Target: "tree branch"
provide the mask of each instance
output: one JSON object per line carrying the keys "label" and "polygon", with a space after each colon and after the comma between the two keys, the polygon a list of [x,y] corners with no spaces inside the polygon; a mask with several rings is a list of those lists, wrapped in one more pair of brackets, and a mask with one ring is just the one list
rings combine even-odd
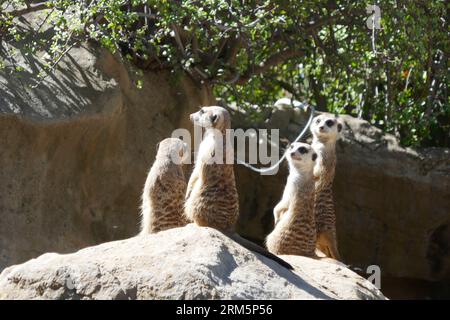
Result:
{"label": "tree branch", "polygon": [[295,99],[299,100],[299,95],[298,97],[297,91],[292,85],[284,81],[277,79],[276,79],[273,81],[286,91],[292,94],[292,95]]}
{"label": "tree branch", "polygon": [[258,66],[252,66],[247,69],[239,79],[236,83],[241,85],[246,83],[253,76],[261,74],[268,70],[272,67],[280,64],[290,59],[294,58],[299,57],[305,54],[305,50],[295,49],[287,49],[277,53],[271,56],[262,64]]}
{"label": "tree branch", "polygon": [[217,53],[214,56],[210,65],[213,68],[215,68],[215,65],[219,57],[228,41],[228,39],[227,38],[223,38],[220,43],[218,47]]}
{"label": "tree branch", "polygon": [[235,67],[236,63],[237,55],[242,45],[242,39],[240,36],[236,36],[236,38],[230,41],[230,44],[224,61],[232,67]]}
{"label": "tree branch", "polygon": [[47,3],[48,2],[41,2],[43,3],[38,3],[35,5],[30,5],[24,9],[14,10],[7,13],[15,17],[21,16],[26,14],[29,13],[43,10],[48,9],[50,8]]}
{"label": "tree branch", "polygon": [[179,33],[179,29],[173,22],[171,26],[174,33],[175,40],[179,49],[183,56],[185,56],[185,50],[184,45],[182,41]]}

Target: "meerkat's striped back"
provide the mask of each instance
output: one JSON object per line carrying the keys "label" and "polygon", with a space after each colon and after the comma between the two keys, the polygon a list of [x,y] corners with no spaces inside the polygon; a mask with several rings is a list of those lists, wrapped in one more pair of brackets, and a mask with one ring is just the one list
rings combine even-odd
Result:
{"label": "meerkat's striped back", "polygon": [[154,233],[172,228],[184,226],[188,223],[183,213],[184,209],[184,200],[186,189],[186,183],[181,163],[175,163],[174,158],[178,156],[180,161],[186,151],[186,145],[179,139],[169,138],[160,142],[158,152],[154,163],[147,177],[142,197],[141,219],[141,234]]}

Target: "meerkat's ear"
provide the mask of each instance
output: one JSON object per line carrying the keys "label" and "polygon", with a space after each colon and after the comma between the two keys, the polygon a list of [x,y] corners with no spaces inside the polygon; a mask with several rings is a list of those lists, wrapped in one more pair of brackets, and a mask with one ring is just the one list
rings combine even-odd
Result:
{"label": "meerkat's ear", "polygon": [[312,160],[315,161],[316,161],[317,157],[317,155],[318,154],[314,153],[312,155]]}
{"label": "meerkat's ear", "polygon": [[337,128],[338,132],[341,132],[343,127],[342,123],[338,120],[337,124]]}
{"label": "meerkat's ear", "polygon": [[285,151],[289,150],[290,148],[291,150],[292,144],[290,141],[286,146],[284,150]]}
{"label": "meerkat's ear", "polygon": [[218,115],[216,114],[214,114],[210,116],[210,119],[213,124],[214,124],[216,123],[218,119]]}

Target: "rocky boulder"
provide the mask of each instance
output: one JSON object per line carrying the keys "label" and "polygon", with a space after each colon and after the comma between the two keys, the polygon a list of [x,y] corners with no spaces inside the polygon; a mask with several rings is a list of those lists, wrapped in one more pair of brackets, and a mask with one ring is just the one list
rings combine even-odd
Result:
{"label": "rocky boulder", "polygon": [[0,274],[0,299],[6,299],[385,299],[382,293],[372,284],[338,263],[328,262],[297,256],[281,256],[295,267],[293,273],[271,260],[249,251],[214,229],[198,227],[192,224],[185,227],[168,230],[156,234],[107,243],[83,249],[75,253],[62,255],[54,253],[48,253],[23,264],[7,268]]}

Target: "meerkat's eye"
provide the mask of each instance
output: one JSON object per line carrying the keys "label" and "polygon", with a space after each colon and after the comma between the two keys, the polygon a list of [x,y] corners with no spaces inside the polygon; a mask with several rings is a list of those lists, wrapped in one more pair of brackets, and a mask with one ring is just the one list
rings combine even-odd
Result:
{"label": "meerkat's eye", "polygon": [[330,119],[325,122],[327,126],[331,128],[334,124],[335,122],[332,120]]}
{"label": "meerkat's eye", "polygon": [[218,117],[218,115],[214,114],[210,116],[211,122],[214,123],[217,121]]}
{"label": "meerkat's eye", "polygon": [[204,112],[205,111],[201,108],[199,111],[200,114],[203,114]]}
{"label": "meerkat's eye", "polygon": [[304,154],[308,153],[308,152],[307,148],[303,147],[301,147],[297,150],[302,154]]}

